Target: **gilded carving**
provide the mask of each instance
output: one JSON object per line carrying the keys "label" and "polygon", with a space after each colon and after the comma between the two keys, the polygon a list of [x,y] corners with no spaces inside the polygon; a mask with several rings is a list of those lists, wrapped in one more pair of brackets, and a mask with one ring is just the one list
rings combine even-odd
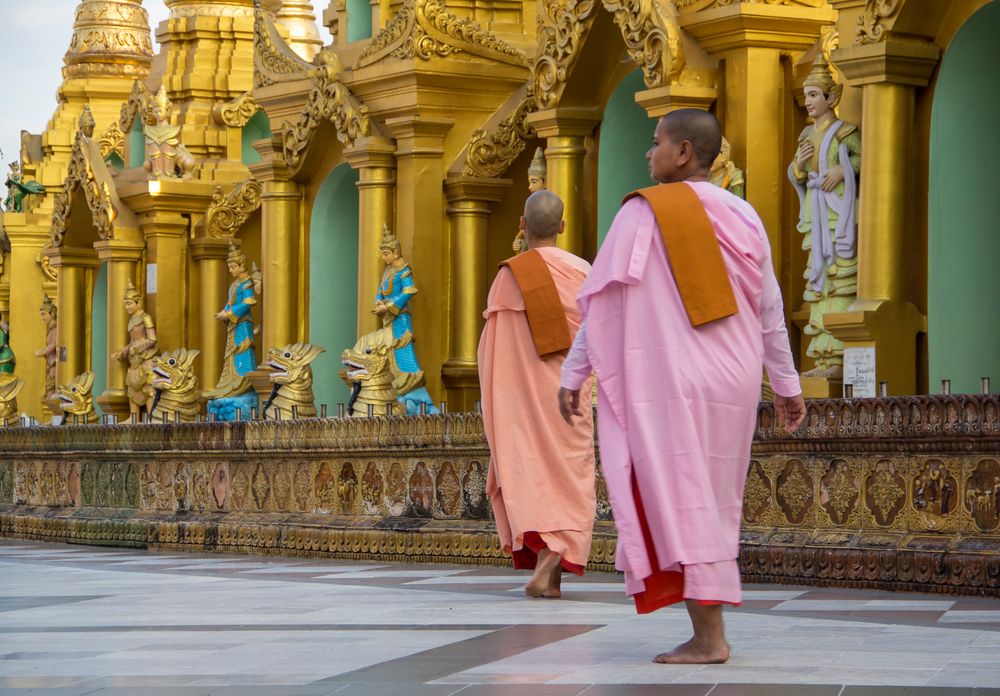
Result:
{"label": "gilded carving", "polygon": [[503,41],[471,19],[458,17],[448,11],[443,0],[406,0],[387,25],[375,35],[358,59],[358,66],[370,65],[388,56],[404,59],[415,58],[426,60],[459,52],[465,52],[501,62],[517,65],[525,64],[525,56],[513,46]]}
{"label": "gilded carving", "polygon": [[409,501],[414,515],[418,517],[432,517],[434,494],[434,483],[427,464],[421,462],[416,465],[413,473],[409,479]]}
{"label": "gilded carving", "polygon": [[150,119],[152,96],[145,82],[137,79],[133,84],[132,90],[128,99],[121,107],[118,128],[124,133],[131,133],[137,117],[140,123],[144,127]]}
{"label": "gilded carving", "polygon": [[855,43],[860,44],[867,44],[881,41],[886,38],[886,21],[894,16],[901,4],[899,0],[868,0],[864,10],[858,19],[858,24],[855,30]]}
{"label": "gilded carving", "polygon": [[293,480],[293,494],[297,510],[303,512],[309,510],[309,501],[312,488],[312,478],[309,465],[303,461],[296,468]]}
{"label": "gilded carving", "polygon": [[261,108],[258,103],[250,92],[246,92],[230,102],[217,104],[213,108],[212,112],[214,120],[219,124],[242,129]]}
{"label": "gilded carving", "polygon": [[144,78],[148,75],[152,52],[152,45],[147,11],[139,4],[126,0],[102,0],[80,3],[76,13],[69,48],[64,58],[66,65],[63,69],[64,77],[68,78],[112,76],[116,77],[133,76]]}
{"label": "gilded carving", "polygon": [[911,485],[911,495],[912,505],[922,523],[929,529],[938,529],[957,506],[959,496],[957,479],[949,472],[944,462],[938,459],[932,459],[927,461],[924,467],[913,479]]}
{"label": "gilded carving", "polygon": [[746,523],[753,524],[760,522],[762,516],[771,504],[772,496],[771,482],[764,471],[760,461],[752,460],[746,480],[744,495],[743,518]]}
{"label": "gilded carving", "polygon": [[477,461],[470,461],[467,466],[467,470],[463,479],[462,492],[464,508],[464,516],[473,519],[487,519],[489,515],[490,504],[486,491],[486,475],[483,465]]}
{"label": "gilded carving", "polygon": [[220,462],[216,466],[211,481],[212,493],[216,508],[221,511],[224,508],[228,492],[229,484],[229,478],[227,472],[226,465]]}
{"label": "gilded carving", "polygon": [[1000,524],[1000,462],[991,458],[979,461],[966,481],[965,506],[975,522],[976,526],[982,531],[995,531]]}
{"label": "gilded carving", "polygon": [[337,489],[340,513],[346,515],[354,514],[358,488],[358,480],[351,463],[348,462],[343,464],[338,478]]}
{"label": "gilded carving", "polygon": [[361,514],[374,516],[382,513],[384,489],[383,478],[376,463],[368,462],[361,484]]}
{"label": "gilded carving", "polygon": [[313,66],[300,58],[283,40],[275,27],[273,19],[255,3],[254,44],[254,87],[264,87],[284,81],[306,78]]}
{"label": "gilded carving", "polygon": [[436,485],[436,496],[438,516],[445,518],[457,517],[461,515],[462,492],[459,478],[455,471],[454,465],[450,462],[445,462],[437,476]]}
{"label": "gilded carving", "polygon": [[629,56],[642,69],[646,86],[652,88],[668,84],[678,79],[685,65],[680,28],[677,21],[675,7],[664,0],[603,0],[604,9],[614,14],[614,20],[621,30]]}
{"label": "gilded carving", "polygon": [[245,180],[237,185],[227,194],[223,195],[221,186],[217,186],[213,194],[212,199],[205,216],[205,225],[209,236],[231,240],[246,221],[261,205],[262,186],[252,175]]}
{"label": "gilded carving", "polygon": [[814,501],[813,480],[802,461],[794,459],[787,462],[782,472],[777,479],[777,499],[779,506],[790,524],[801,524],[810,510]]}
{"label": "gilded carving", "polygon": [[329,463],[324,461],[320,465],[314,480],[314,492],[316,503],[317,512],[329,514],[335,510],[337,502],[337,490],[336,481]]}
{"label": "gilded carving", "polygon": [[113,154],[124,161],[125,154],[124,153],[125,137],[124,133],[117,122],[113,122],[104,134],[97,142],[100,148],[102,156],[107,159]]}
{"label": "gilded carving", "polygon": [[251,492],[254,505],[257,510],[265,510],[270,496],[270,484],[267,474],[264,470],[263,464],[258,463],[256,467],[251,483]]}
{"label": "gilded carving", "polygon": [[78,187],[82,189],[93,217],[93,224],[101,240],[113,237],[113,224],[119,213],[113,205],[111,190],[107,181],[98,182],[87,153],[87,138],[81,130],[76,136],[62,191],[56,192],[49,243],[49,247],[60,247],[67,229],[71,207],[72,196]]}
{"label": "gilded carving", "polygon": [[276,468],[272,476],[272,496],[273,506],[276,510],[281,511],[288,510],[288,506],[291,498],[292,488],[292,482],[290,476],[284,467]]}
{"label": "gilded carving", "polygon": [[829,464],[828,471],[820,480],[820,503],[834,525],[841,526],[847,524],[851,513],[854,510],[860,496],[860,483],[850,470],[847,462],[842,459],[835,459]]}
{"label": "gilded carving", "polygon": [[391,465],[388,477],[386,492],[386,502],[389,510],[389,514],[393,516],[401,516],[406,512],[407,504],[407,489],[406,478],[402,466],[399,462],[395,462]]}
{"label": "gilded carving", "polygon": [[235,467],[235,471],[231,471],[231,486],[230,490],[233,510],[247,510],[247,503],[250,486],[248,471],[248,465],[242,465]]}
{"label": "gilded carving", "polygon": [[905,481],[898,473],[894,464],[889,460],[880,460],[875,466],[874,472],[869,475],[866,484],[866,505],[871,512],[877,525],[884,527],[889,527],[893,525],[899,512],[903,509],[905,498]]}

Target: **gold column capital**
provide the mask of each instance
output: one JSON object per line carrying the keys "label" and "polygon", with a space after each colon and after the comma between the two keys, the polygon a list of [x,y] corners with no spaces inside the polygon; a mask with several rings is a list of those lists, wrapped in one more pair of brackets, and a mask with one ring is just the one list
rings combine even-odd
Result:
{"label": "gold column capital", "polygon": [[135,240],[119,239],[109,239],[95,242],[93,246],[97,253],[98,257],[102,262],[111,261],[129,261],[136,262],[140,260],[145,246],[144,242]]}
{"label": "gold column capital", "polygon": [[43,254],[49,257],[51,266],[56,268],[71,267],[94,268],[100,265],[98,255],[93,248],[75,247],[51,247],[44,250]]}
{"label": "gold column capital", "polygon": [[828,6],[815,7],[738,2],[705,10],[693,12],[681,12],[678,18],[681,27],[698,41],[699,45],[710,54],[751,47],[776,49],[784,51],[795,50],[804,50],[810,47],[820,35],[820,27],[836,22],[836,12]]}
{"label": "gold column capital", "polygon": [[850,45],[833,51],[830,56],[852,86],[858,86],[882,83],[892,83],[922,87],[927,85],[941,55],[940,49],[931,42],[893,39],[882,42]]}
{"label": "gold column capital", "polygon": [[255,179],[263,184],[270,181],[283,181],[288,180],[293,176],[293,172],[285,160],[283,142],[280,133],[275,133],[271,138],[253,141],[252,145],[261,157],[261,161],[247,166],[249,170]]}
{"label": "gold column capital", "polygon": [[446,179],[444,185],[446,200],[450,203],[470,201],[489,203],[500,202],[504,197],[507,190],[513,183],[511,179],[474,177],[468,176],[453,176]]}
{"label": "gold column capital", "polygon": [[198,261],[216,259],[227,259],[229,244],[235,244],[238,246],[240,240],[215,237],[196,237],[190,241],[189,246],[193,260]]}
{"label": "gold column capital", "polygon": [[601,120],[602,116],[600,108],[586,107],[558,107],[531,113],[526,117],[525,122],[534,128],[540,137],[546,138],[567,136],[572,137],[583,137],[591,135],[594,129]]}
{"label": "gold column capital", "polygon": [[395,156],[396,146],[392,139],[374,136],[357,138],[353,145],[344,148],[344,156],[352,168],[356,169],[377,168],[396,168]]}
{"label": "gold column capital", "polygon": [[396,156],[411,156],[440,157],[443,153],[443,140],[455,123],[454,119],[421,116],[417,114],[390,118],[385,121],[386,127],[396,140]]}
{"label": "gold column capital", "polygon": [[673,84],[640,91],[635,94],[635,102],[644,109],[649,117],[658,119],[675,110],[685,108],[693,108],[701,110],[708,110],[717,98],[717,89],[714,87],[693,85]]}

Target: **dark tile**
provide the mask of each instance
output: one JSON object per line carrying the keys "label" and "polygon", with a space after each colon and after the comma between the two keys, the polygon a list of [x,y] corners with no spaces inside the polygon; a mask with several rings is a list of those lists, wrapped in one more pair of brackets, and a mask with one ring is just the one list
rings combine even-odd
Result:
{"label": "dark tile", "polygon": [[855,618],[859,618],[876,619],[883,623],[905,623],[910,624],[919,622],[937,626],[937,620],[946,612],[942,611],[932,611],[918,610],[914,611],[900,610],[895,611],[889,610],[858,610],[852,613]]}
{"label": "dark tile", "polygon": [[842,687],[838,685],[811,685],[789,684],[720,684],[711,692],[711,696],[837,696],[841,694]]}
{"label": "dark tile", "polygon": [[845,686],[842,696],[972,696],[976,693],[974,688],[928,687],[869,686]]}
{"label": "dark tile", "polygon": [[648,684],[638,685],[616,684],[606,684],[602,685],[593,685],[580,696],[705,696],[711,692],[715,685],[705,684]]}
{"label": "dark tile", "polygon": [[543,684],[473,684],[461,690],[458,696],[577,696],[587,689],[589,685]]}
{"label": "dark tile", "polygon": [[331,685],[284,685],[280,684],[255,686],[148,686],[142,686],[141,683],[134,686],[121,686],[100,688],[87,692],[86,696],[285,696],[326,696],[336,693],[341,690]]}

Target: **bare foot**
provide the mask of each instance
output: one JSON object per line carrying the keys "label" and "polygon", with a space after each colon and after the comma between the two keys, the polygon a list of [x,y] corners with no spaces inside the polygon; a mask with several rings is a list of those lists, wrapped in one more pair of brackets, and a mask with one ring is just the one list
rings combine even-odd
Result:
{"label": "bare foot", "polygon": [[664,664],[723,664],[730,658],[730,646],[724,641],[717,645],[703,645],[696,643],[694,637],[692,639],[670,651],[656,656],[654,662]]}
{"label": "bare foot", "polygon": [[557,564],[552,570],[549,577],[549,583],[547,589],[542,592],[542,597],[547,598],[561,598],[561,585],[562,569],[561,564]]}
{"label": "bare foot", "polygon": [[560,560],[560,556],[545,548],[538,554],[538,559],[534,573],[530,581],[524,587],[525,593],[530,597],[542,597],[549,588],[550,584],[550,575],[553,569],[559,566]]}

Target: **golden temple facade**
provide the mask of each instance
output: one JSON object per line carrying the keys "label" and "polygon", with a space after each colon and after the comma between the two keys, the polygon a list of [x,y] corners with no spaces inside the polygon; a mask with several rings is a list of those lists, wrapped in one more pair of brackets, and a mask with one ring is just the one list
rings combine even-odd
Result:
{"label": "golden temple facade", "polygon": [[[41,419],[46,414],[46,359],[34,356],[49,340],[38,310],[47,295],[55,305],[55,382],[65,385],[84,372],[95,371],[94,393],[104,411],[127,415],[126,366],[110,354],[127,342],[131,324],[121,301],[131,283],[156,326],[159,351],[198,350],[195,369],[203,390],[211,389],[223,368],[227,337],[217,314],[226,302],[229,246],[240,247],[264,279],[254,312],[256,359],[286,344],[310,343],[327,349],[313,364],[316,401],[332,405],[349,399],[338,375],[341,351],[380,324],[372,310],[383,267],[379,249],[387,226],[398,240],[419,292],[410,303],[415,341],[428,392],[452,411],[472,410],[478,395],[476,353],[488,285],[510,251],[527,191],[527,169],[538,146],[545,152],[546,185],[566,202],[564,247],[592,260],[623,194],[649,182],[644,155],[656,117],[678,108],[710,109],[720,118],[735,166],[744,171],[745,193],[767,228],[801,371],[814,368],[809,330],[817,318],[803,272],[810,263],[800,224],[800,201],[788,173],[808,124],[802,90],[816,64],[828,64],[841,92],[836,117],[860,130],[855,265],[847,299],[821,314],[823,328],[842,350],[845,372],[804,378],[808,396],[839,396],[842,382],[885,383],[889,395],[927,393],[948,378],[957,392],[978,390],[980,377],[1000,378],[1000,310],[994,309],[992,270],[1000,242],[991,224],[1000,213],[988,172],[1000,155],[995,119],[990,37],[1000,30],[1000,3],[976,0],[336,0],[324,8],[305,0],[165,0],[170,17],[153,29],[141,0],[80,0],[53,116],[41,135],[22,135],[20,175],[45,187],[2,213],[0,224],[9,242],[0,277],[0,303],[21,378],[20,410]],[[320,39],[319,23],[334,37],[328,46]]]}

